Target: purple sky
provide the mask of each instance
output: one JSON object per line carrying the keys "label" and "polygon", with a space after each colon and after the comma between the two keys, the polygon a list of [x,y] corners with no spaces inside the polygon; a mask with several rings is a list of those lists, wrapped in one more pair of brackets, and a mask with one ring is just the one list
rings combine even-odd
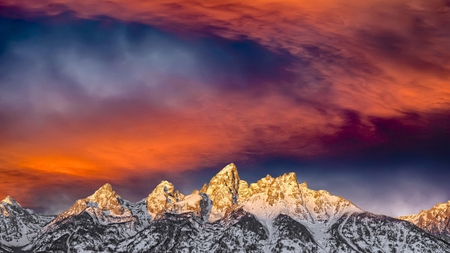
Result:
{"label": "purple sky", "polygon": [[252,183],[268,174],[275,176],[294,171],[301,182],[306,181],[311,189],[323,189],[346,198],[367,211],[396,216],[414,213],[450,199],[450,187],[446,180],[450,175],[450,14],[449,1],[330,1],[322,0],[312,3],[257,0],[249,2],[219,1],[107,1],[63,0],[25,1],[9,0],[0,4],[0,196],[12,195],[22,205],[44,213],[55,213],[67,209],[77,199],[86,197],[108,181],[123,198],[136,201],[146,197],[161,180],[169,180],[185,194],[203,185],[226,164],[235,162],[242,178]]}

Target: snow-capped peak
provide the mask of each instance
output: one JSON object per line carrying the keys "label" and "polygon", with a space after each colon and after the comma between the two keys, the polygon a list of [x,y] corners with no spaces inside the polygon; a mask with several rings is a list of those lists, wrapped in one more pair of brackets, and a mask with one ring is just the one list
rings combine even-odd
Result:
{"label": "snow-capped peak", "polygon": [[[340,217],[344,214],[349,213],[360,212],[361,210],[349,201],[337,196],[334,196],[325,191],[321,190],[317,191],[309,189],[306,183],[299,184],[295,172],[287,173],[275,178],[269,175],[249,185],[246,181],[240,180],[236,166],[232,163],[225,167],[211,179],[208,185],[203,186],[201,193],[206,193],[212,202],[212,206],[209,220],[214,221],[223,217],[228,212],[240,206],[244,208],[248,212],[252,213],[262,220],[271,220],[282,214],[288,215],[298,220],[302,220],[314,223],[326,223]],[[199,199],[198,195],[195,199]]]}
{"label": "snow-capped peak", "polygon": [[10,196],[8,196],[0,202],[0,215],[7,216],[11,216],[10,211],[7,210],[12,208],[11,207],[18,209],[22,209],[21,205],[17,202]]}
{"label": "snow-capped peak", "polygon": [[145,201],[146,203],[148,212],[153,219],[158,219],[159,214],[168,213],[180,214],[183,213],[193,213],[205,220],[208,219],[211,208],[211,201],[205,192],[195,190],[189,195],[184,195],[174,188],[173,184],[167,181],[162,181],[148,196]]}
{"label": "snow-capped peak", "polygon": [[114,195],[115,193],[112,187],[109,183],[106,183],[93,193],[90,197],[99,197],[109,195]]}
{"label": "snow-capped peak", "polygon": [[282,214],[293,216],[292,214],[297,212],[302,205],[301,195],[295,173],[290,173],[274,178],[269,175],[251,184],[247,189],[246,182],[241,182],[241,188],[239,190],[242,194],[238,202],[243,206],[245,210],[256,215],[261,220],[271,220]]}
{"label": "snow-capped peak", "polygon": [[73,206],[67,210],[56,217],[52,224],[65,219],[68,217],[79,214],[86,210],[92,215],[97,218],[102,222],[106,223],[110,222],[106,217],[117,217],[113,219],[116,220],[118,216],[121,220],[124,217],[132,217],[132,212],[120,204],[120,196],[112,189],[111,185],[107,183],[101,187],[91,195],[86,198],[77,200]]}
{"label": "snow-capped peak", "polygon": [[410,222],[426,231],[447,241],[450,241],[450,201],[444,203],[440,203],[434,206],[428,210],[423,210],[417,214],[399,217],[399,219],[405,220]]}
{"label": "snow-capped peak", "polygon": [[450,214],[450,201],[449,201],[445,203],[439,203],[434,206],[428,210],[423,210],[421,211],[417,214],[408,215],[404,216],[400,216],[399,219],[406,220],[411,222],[415,224],[423,223],[424,226],[426,223],[430,223],[435,220],[439,220],[439,216],[445,216],[447,213]]}
{"label": "snow-capped peak", "polygon": [[325,191],[321,190],[317,191],[309,189],[306,183],[299,184],[295,173],[291,172],[274,178],[269,175],[251,184],[248,188],[245,181],[240,184],[239,192],[241,193],[239,203],[243,206],[245,210],[256,215],[261,220],[272,220],[282,213],[295,219],[315,223],[327,223],[340,217],[344,214],[349,213],[361,212],[361,210],[349,201],[337,196],[334,196]]}
{"label": "snow-capped peak", "polygon": [[120,203],[119,203],[118,199],[120,199],[120,196],[113,190],[111,185],[107,183],[101,187],[90,196],[84,199],[84,202],[89,206],[95,206],[100,209],[104,210],[108,210],[112,211],[113,214],[119,215],[123,213],[124,209]]}
{"label": "snow-capped peak", "polygon": [[264,193],[265,199],[269,204],[269,205],[273,205],[277,200],[283,199],[290,198],[290,200],[299,200],[298,196],[300,193],[299,187],[295,173],[292,172],[275,178],[269,175],[259,180],[255,183],[253,183],[248,187],[245,181],[241,180],[239,191],[242,193],[239,197],[239,202],[244,202],[248,198],[252,196]]}
{"label": "snow-capped peak", "polygon": [[303,203],[303,205],[307,210],[311,218],[315,221],[322,223],[327,223],[330,221],[338,218],[345,214],[356,213],[362,212],[362,210],[350,201],[339,196],[332,195],[328,192],[324,190],[312,190],[308,188],[306,182],[298,185],[301,192],[301,196]]}
{"label": "snow-capped peak", "polygon": [[8,196],[2,200],[1,203],[10,205],[19,206],[20,206],[20,204],[14,200],[11,196]]}

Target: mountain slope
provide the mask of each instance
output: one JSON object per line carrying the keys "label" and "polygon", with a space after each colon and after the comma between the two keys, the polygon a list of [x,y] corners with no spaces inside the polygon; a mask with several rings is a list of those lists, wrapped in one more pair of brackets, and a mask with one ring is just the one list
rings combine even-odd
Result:
{"label": "mountain slope", "polygon": [[[107,183],[85,199],[77,200],[73,206],[49,222],[44,220],[29,210],[24,209],[9,197],[0,203],[0,212],[3,224],[1,236],[7,238],[0,243],[0,252],[200,252],[312,252],[317,253],[340,252],[344,253],[369,252],[426,252],[441,253],[450,252],[450,245],[408,222],[381,215],[376,215],[363,211],[351,202],[338,196],[334,196],[327,191],[309,189],[306,183],[298,183],[295,173],[288,173],[275,178],[268,175],[252,184],[240,179],[236,166],[230,163],[219,172],[200,190],[195,190],[189,195],[184,195],[177,190],[171,182],[163,181],[143,200],[133,203],[123,199]],[[445,218],[437,219],[445,222],[446,209],[441,206],[430,216],[441,215]],[[441,231],[444,226],[433,226]]]}
{"label": "mountain slope", "polygon": [[314,252],[318,253],[339,252],[345,253],[382,252],[430,252],[443,253],[450,252],[449,245],[407,222],[388,217],[375,215],[368,213],[360,213],[342,217],[328,229],[328,239],[316,238],[310,228],[286,215],[280,215],[274,219],[270,230],[254,216],[242,209],[236,209],[214,223],[206,222],[191,214],[167,214],[136,235],[118,244],[114,251],[119,252],[219,252]]}
{"label": "mountain slope", "polygon": [[83,212],[87,212],[101,224],[106,225],[110,223],[133,222],[133,218],[132,213],[129,209],[125,208],[120,202],[122,202],[120,196],[115,193],[112,189],[111,185],[106,184],[99,188],[96,192],[90,196],[84,199],[77,200],[75,204],[70,208],[56,217],[55,219],[49,227],[60,222],[72,217],[80,214]]}
{"label": "mountain slope", "polygon": [[330,231],[331,236],[325,248],[329,253],[338,250],[337,252],[431,252],[450,252],[450,245],[436,238],[410,223],[404,221],[381,215],[375,215],[367,212],[341,217],[332,227]]}
{"label": "mountain slope", "polygon": [[422,210],[420,213],[412,215],[399,217],[400,219],[408,221],[419,227],[429,233],[449,242],[450,242],[450,201],[444,203],[440,203],[434,206],[428,210]]}
{"label": "mountain slope", "polygon": [[25,251],[42,252],[62,251],[75,250],[75,252],[90,250],[91,251],[104,251],[116,244],[119,241],[129,237],[136,233],[136,226],[139,220],[133,213],[131,208],[115,193],[110,184],[105,184],[90,196],[84,199],[77,200],[73,206],[59,215],[50,223],[41,230],[38,236],[34,240],[33,244],[24,248]]}
{"label": "mountain slope", "polygon": [[20,247],[29,244],[42,228],[54,218],[54,216],[39,215],[29,209],[22,208],[20,204],[15,201],[12,197],[9,196],[0,202],[0,245],[4,245],[10,247]]}
{"label": "mountain slope", "polygon": [[323,190],[317,191],[309,189],[306,183],[298,184],[295,173],[290,173],[274,178],[268,175],[260,180],[256,183],[252,183],[246,190],[246,194],[244,198],[239,198],[239,203],[248,211],[254,214],[262,220],[272,219],[281,214],[285,214],[297,220],[315,224],[326,224],[348,213],[363,212],[358,207],[349,201],[337,196],[334,196]]}

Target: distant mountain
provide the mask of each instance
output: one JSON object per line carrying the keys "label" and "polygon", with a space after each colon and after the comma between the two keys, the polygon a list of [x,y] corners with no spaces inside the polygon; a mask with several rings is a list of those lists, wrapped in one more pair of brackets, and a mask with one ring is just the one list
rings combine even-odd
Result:
{"label": "distant mountain", "polygon": [[450,201],[444,203],[440,203],[428,210],[423,210],[417,214],[406,216],[401,216],[400,219],[408,221],[419,227],[427,232],[440,238],[450,243]]}
{"label": "distant mountain", "polygon": [[55,216],[40,215],[29,209],[23,209],[12,197],[8,196],[0,202],[0,249],[5,248],[20,248],[30,243],[38,234],[44,226],[53,220]]}
{"label": "distant mountain", "polygon": [[146,207],[143,201],[133,204],[121,199],[121,197],[115,193],[110,184],[105,184],[90,196],[84,199],[77,200],[73,206],[59,215],[42,229],[39,234],[34,240],[33,244],[23,248],[24,251],[41,252],[57,252],[61,250],[65,251],[70,248],[77,252],[105,250],[112,250],[117,243],[136,234],[142,224],[148,225],[145,220],[148,212],[138,212]]}
{"label": "distant mountain", "polygon": [[450,244],[425,231],[409,222],[385,216],[372,214],[362,210],[349,201],[322,190],[317,191],[309,189],[306,183],[299,183],[294,172],[274,178],[268,175],[257,182],[249,184],[239,178],[238,172],[234,164],[229,164],[218,173],[200,190],[195,190],[189,195],[183,195],[169,182],[163,181],[144,199],[136,203],[132,203],[123,199],[107,183],[90,196],[76,201],[72,207],[55,217],[44,217],[22,207],[10,198],[4,199],[0,205],[0,236],[0,252],[217,252],[314,252],[318,253],[333,252],[428,252],[439,253],[450,252]]}

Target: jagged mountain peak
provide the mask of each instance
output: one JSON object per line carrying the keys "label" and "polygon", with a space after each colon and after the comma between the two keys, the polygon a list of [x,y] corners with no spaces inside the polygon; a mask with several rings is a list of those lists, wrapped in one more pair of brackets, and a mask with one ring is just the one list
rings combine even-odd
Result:
{"label": "jagged mountain peak", "polygon": [[75,202],[73,206],[56,217],[52,223],[56,223],[69,217],[72,216],[81,214],[85,210],[95,216],[103,222],[108,223],[107,219],[105,217],[109,216],[110,217],[116,216],[117,217],[126,217],[131,216],[131,211],[124,207],[121,203],[121,197],[115,192],[110,184],[106,183],[91,195],[83,199],[80,199]]}
{"label": "jagged mountain peak", "polygon": [[153,196],[165,196],[180,197],[183,195],[177,190],[175,190],[175,188],[173,184],[172,183],[165,180],[164,180],[160,182],[155,188],[148,196],[148,197]]}
{"label": "jagged mountain peak", "polygon": [[107,183],[105,184],[98,189],[98,190],[94,192],[94,194],[111,193],[115,193],[111,185],[112,184]]}
{"label": "jagged mountain peak", "polygon": [[156,186],[154,190],[150,193],[146,199],[147,210],[153,220],[164,217],[164,213],[178,214],[187,213],[191,213],[207,221],[211,207],[211,204],[208,197],[205,192],[195,190],[189,195],[184,195],[174,188],[173,184],[167,181],[163,181]]}
{"label": "jagged mountain peak", "polygon": [[311,217],[315,221],[322,223],[327,223],[331,220],[341,217],[343,215],[347,215],[353,213],[360,213],[364,211],[350,201],[340,196],[332,195],[328,191],[322,190],[313,190],[306,187],[306,183],[299,184],[299,186],[303,202]]}
{"label": "jagged mountain peak", "polygon": [[265,220],[274,218],[281,214],[286,214],[301,220],[307,220],[314,223],[316,222],[325,223],[332,219],[336,219],[347,213],[361,212],[361,210],[351,202],[338,196],[333,196],[329,192],[322,190],[310,190],[306,182],[299,184],[297,180],[297,176],[295,172],[286,173],[277,177],[267,175],[256,182],[249,185],[246,181],[240,179],[235,164],[229,164],[212,178],[209,183],[202,188],[201,192],[206,193],[212,202],[211,214],[209,220],[214,221],[222,218],[229,211],[234,209],[239,206]]}
{"label": "jagged mountain peak", "polygon": [[125,208],[120,204],[119,200],[121,197],[115,192],[110,184],[106,183],[91,195],[84,199],[78,201],[76,202],[81,203],[81,207],[83,208],[86,206],[92,206],[98,208],[102,210],[110,211],[110,215],[121,215],[125,212]]}
{"label": "jagged mountain peak", "polygon": [[[0,224],[0,252],[3,245],[23,252],[166,252],[170,251],[189,252],[240,252],[249,249],[263,252],[344,252],[348,253],[363,252],[417,252],[432,251],[438,253],[450,252],[450,245],[439,239],[424,232],[410,223],[383,216],[373,215],[363,211],[344,198],[332,195],[327,191],[309,189],[307,183],[298,183],[296,173],[288,173],[275,177],[268,175],[249,185],[246,180],[240,180],[235,164],[229,164],[212,178],[200,191],[195,190],[189,195],[184,196],[169,181],[161,181],[146,198],[136,203],[121,199],[109,184],[105,184],[91,195],[78,201],[68,210],[52,221],[47,221],[28,210],[12,206],[6,202],[14,203],[12,198],[7,198],[0,203],[0,210],[12,211],[10,216],[3,214]],[[427,225],[431,219],[442,221],[438,224],[450,224],[445,219],[450,202],[442,203],[427,211],[422,211],[419,215],[426,215]]]}
{"label": "jagged mountain peak", "polygon": [[450,201],[443,203],[439,203],[428,210],[423,210],[417,214],[410,215],[404,216],[399,217],[399,219],[405,220],[410,222],[428,232],[449,242],[450,242]]}
{"label": "jagged mountain peak", "polygon": [[299,182],[299,188],[304,189],[308,189],[308,185],[307,182],[304,182],[300,184]]}
{"label": "jagged mountain peak", "polygon": [[[6,245],[14,247],[20,247],[29,243],[38,233],[41,228],[52,220],[55,216],[50,216],[40,215],[29,209],[24,208],[10,196],[8,196],[0,202],[0,252],[4,252],[2,246]],[[9,252],[17,252],[15,251],[6,251]]]}
{"label": "jagged mountain peak", "polygon": [[201,189],[200,192],[205,193],[206,193],[208,187],[209,186],[205,183]]}
{"label": "jagged mountain peak", "polygon": [[244,206],[245,210],[256,215],[260,220],[270,220],[275,218],[281,214],[287,215],[296,219],[313,223],[328,223],[350,213],[358,213],[362,211],[355,205],[351,202],[341,197],[332,195],[326,191],[309,189],[306,182],[299,184],[295,173],[291,172],[282,175],[275,178],[269,175],[248,186],[245,181],[241,182],[239,191],[240,195],[239,203]]}
{"label": "jagged mountain peak", "polygon": [[217,173],[217,175],[222,174],[230,174],[237,175],[238,173],[237,167],[236,167],[234,163],[229,163],[231,164],[226,165],[222,170]]}
{"label": "jagged mountain peak", "polygon": [[239,191],[240,179],[235,165],[232,163],[225,167],[211,179],[207,188],[206,192],[213,203],[211,215],[212,215],[211,220],[216,220],[222,218],[227,210],[238,202],[239,195]]}
{"label": "jagged mountain peak", "polygon": [[213,177],[212,178],[206,190],[206,193],[209,194],[213,193],[214,191],[222,186],[231,187],[231,189],[230,190],[237,194],[237,190],[239,186],[239,182],[240,180],[236,166],[232,163],[226,166]]}
{"label": "jagged mountain peak", "polygon": [[239,202],[241,202],[251,196],[252,193],[250,188],[249,187],[248,183],[244,180],[240,180],[239,183],[239,192],[238,190],[239,198]]}
{"label": "jagged mountain peak", "polygon": [[[300,193],[299,186],[295,172],[284,174],[275,178],[267,174],[266,177],[262,178],[255,183],[250,184],[249,190],[250,192],[247,196],[264,193],[268,196],[267,201],[271,204],[278,200],[283,199],[288,195],[293,199],[296,199]],[[243,186],[245,187],[245,183]]]}
{"label": "jagged mountain peak", "polygon": [[416,218],[417,219],[430,213],[431,212],[435,212],[444,211],[448,209],[450,209],[450,201],[442,203],[442,202],[439,203],[427,210],[421,210],[419,213],[410,215],[400,216],[399,219],[405,220],[415,223],[413,222]]}
{"label": "jagged mountain peak", "polygon": [[296,173],[294,172],[288,172],[290,173],[285,173],[277,178],[280,178],[278,179],[283,181],[286,182],[293,182],[297,184],[298,184],[297,177]]}
{"label": "jagged mountain peak", "polygon": [[156,186],[154,191],[156,190],[158,191],[162,191],[160,190],[164,191],[173,192],[174,188],[174,186],[171,182],[164,180],[162,181]]}
{"label": "jagged mountain peak", "polygon": [[147,209],[150,214],[154,218],[159,214],[164,211],[169,211],[173,209],[173,204],[184,199],[184,195],[177,190],[176,191],[173,184],[167,181],[163,180],[156,186],[154,190],[150,193],[146,199]]}
{"label": "jagged mountain peak", "polygon": [[8,195],[8,196],[1,201],[2,204],[6,204],[16,206],[22,206],[17,202],[12,198],[12,197]]}
{"label": "jagged mountain peak", "polygon": [[[259,180],[255,183],[251,183],[247,190],[247,182],[241,182],[242,189],[240,189],[241,194],[239,203],[243,206],[245,210],[256,215],[260,220],[273,220],[281,214],[297,216],[296,212],[302,213],[302,201],[301,194],[295,173],[288,173],[274,178],[274,177],[267,175]],[[304,215],[299,219],[305,219],[306,215]]]}
{"label": "jagged mountain peak", "polygon": [[[11,208],[17,210],[22,210],[22,208],[20,204],[14,200],[11,196],[7,196],[7,197],[3,199],[0,203],[0,215],[6,216],[10,216],[11,214]],[[13,212],[14,214],[14,211]]]}
{"label": "jagged mountain peak", "polygon": [[100,209],[104,205],[108,205],[108,202],[116,200],[121,197],[113,190],[113,189],[111,185],[108,183],[106,183],[91,195],[86,198],[86,200],[99,203]]}

